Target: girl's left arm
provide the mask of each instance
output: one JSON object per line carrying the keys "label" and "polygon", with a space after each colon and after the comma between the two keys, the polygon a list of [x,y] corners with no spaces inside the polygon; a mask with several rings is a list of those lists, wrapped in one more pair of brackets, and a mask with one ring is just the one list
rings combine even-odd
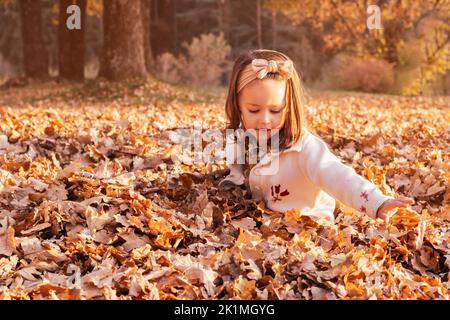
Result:
{"label": "girl's left arm", "polygon": [[344,164],[333,154],[322,140],[312,135],[305,145],[304,152],[301,153],[301,157],[300,166],[308,178],[315,184],[330,195],[344,204],[367,214],[373,218],[379,217],[385,220],[387,211],[396,207],[405,206],[409,203],[403,202],[402,198],[396,198],[384,195],[373,183],[357,174],[353,168]]}

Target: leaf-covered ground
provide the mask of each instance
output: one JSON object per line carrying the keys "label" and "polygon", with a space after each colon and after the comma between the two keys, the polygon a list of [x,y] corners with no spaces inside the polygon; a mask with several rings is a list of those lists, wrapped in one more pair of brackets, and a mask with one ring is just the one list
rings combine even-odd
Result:
{"label": "leaf-covered ground", "polygon": [[450,147],[450,97],[416,98],[355,94],[312,92],[308,98],[308,119],[311,126],[328,143],[335,154],[390,195],[405,195],[416,199],[412,209],[399,210],[387,223],[376,221],[340,204],[335,225],[301,216],[297,209],[282,213],[267,210],[263,203],[253,201],[245,187],[226,192],[217,189],[217,184],[227,173],[225,163],[187,165],[170,159],[180,150],[169,131],[174,129],[191,127],[196,119],[209,128],[223,128],[225,123],[224,109],[225,91],[220,89],[209,92],[170,86],[153,80],[111,84],[97,82],[82,84],[54,83],[16,83],[0,90],[0,299],[393,299],[449,299],[450,233],[449,151]]}

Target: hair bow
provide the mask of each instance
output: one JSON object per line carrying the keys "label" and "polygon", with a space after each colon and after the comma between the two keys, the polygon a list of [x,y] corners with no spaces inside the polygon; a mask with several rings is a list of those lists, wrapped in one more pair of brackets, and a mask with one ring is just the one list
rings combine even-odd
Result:
{"label": "hair bow", "polygon": [[292,61],[288,60],[284,61],[280,61],[261,59],[254,59],[252,62],[252,69],[256,74],[258,79],[263,79],[269,73],[278,73],[283,76],[287,79],[291,77],[293,66]]}
{"label": "hair bow", "polygon": [[281,75],[284,80],[290,79],[293,73],[293,64],[291,60],[280,61],[261,59],[253,59],[250,65],[248,65],[241,71],[239,79],[238,78],[237,92],[239,92],[249,83],[255,79],[262,79],[266,77],[268,73],[277,73]]}

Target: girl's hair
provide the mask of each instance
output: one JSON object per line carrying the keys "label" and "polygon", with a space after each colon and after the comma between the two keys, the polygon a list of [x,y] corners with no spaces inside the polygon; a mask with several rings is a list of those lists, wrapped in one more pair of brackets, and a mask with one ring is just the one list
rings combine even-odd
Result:
{"label": "girl's hair", "polygon": [[[286,81],[286,86],[285,101],[288,109],[283,127],[279,133],[280,144],[278,149],[281,151],[291,146],[299,140],[302,134],[302,129],[306,128],[304,105],[304,90],[299,76],[294,66],[292,77]],[[239,109],[237,88],[240,72],[255,59],[262,59],[280,61],[292,60],[288,56],[277,51],[265,49],[259,49],[246,52],[237,57],[233,66],[226,103],[226,112],[229,123],[227,125],[227,129],[238,129],[241,122],[241,113]],[[281,75],[277,73],[268,73],[266,78],[281,80],[283,79]]]}

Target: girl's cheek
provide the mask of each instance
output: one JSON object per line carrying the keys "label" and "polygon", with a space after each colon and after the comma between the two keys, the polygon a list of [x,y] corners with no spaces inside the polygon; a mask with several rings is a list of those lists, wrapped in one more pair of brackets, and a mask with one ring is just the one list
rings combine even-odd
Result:
{"label": "girl's cheek", "polygon": [[251,128],[255,117],[250,114],[244,114],[242,118],[242,121],[245,128]]}
{"label": "girl's cheek", "polygon": [[281,129],[284,125],[285,120],[285,116],[283,115],[279,117],[276,122],[278,124],[275,127],[279,129]]}
{"label": "girl's cheek", "polygon": [[284,112],[283,113],[283,114],[281,118],[280,128],[284,127],[285,122],[287,118],[287,111],[286,111]]}

